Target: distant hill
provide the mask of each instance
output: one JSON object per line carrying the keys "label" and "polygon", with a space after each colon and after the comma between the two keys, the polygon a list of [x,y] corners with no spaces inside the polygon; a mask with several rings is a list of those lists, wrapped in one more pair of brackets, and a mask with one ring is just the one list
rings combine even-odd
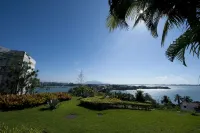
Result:
{"label": "distant hill", "polygon": [[85,84],[104,84],[102,82],[98,81],[89,81],[85,82]]}

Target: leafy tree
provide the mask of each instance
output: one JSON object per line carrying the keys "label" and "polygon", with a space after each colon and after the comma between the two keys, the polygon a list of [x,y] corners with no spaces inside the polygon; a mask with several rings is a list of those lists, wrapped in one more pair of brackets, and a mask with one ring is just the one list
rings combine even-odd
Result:
{"label": "leafy tree", "polygon": [[137,92],[135,94],[136,101],[141,102],[145,102],[144,92],[140,90],[137,90]]}
{"label": "leafy tree", "polygon": [[172,103],[169,97],[165,95],[162,97],[161,103],[165,105],[170,104]]}
{"label": "leafy tree", "polygon": [[0,52],[0,61],[1,61],[3,65],[0,70],[0,74],[1,72],[4,76],[3,82],[1,84],[1,93],[21,94],[26,93],[33,93],[34,88],[38,86],[39,84],[39,79],[37,79],[37,76],[38,70],[35,71],[32,67],[31,69],[31,62],[23,62],[22,60],[24,56],[24,52],[20,52],[10,51],[8,52]]}
{"label": "leafy tree", "polygon": [[30,67],[30,63],[24,62],[20,63],[20,61],[18,64],[14,64],[10,66],[9,65],[7,69],[8,71],[7,76],[8,76],[7,80],[5,82],[4,86],[5,90],[9,90],[10,93],[15,94],[33,93],[35,88],[38,86],[39,86],[39,79],[37,79],[37,76],[38,70],[35,71],[34,69]]}
{"label": "leafy tree", "polygon": [[71,88],[68,92],[75,96],[85,97],[89,97],[94,96],[94,90],[93,89],[86,86],[81,86],[79,87]]}
{"label": "leafy tree", "polygon": [[185,96],[181,99],[184,101],[188,102],[192,102],[194,100],[189,96]]}
{"label": "leafy tree", "polygon": [[179,106],[180,106],[181,98],[182,97],[178,94],[176,94],[174,99],[175,103],[176,101]]}
{"label": "leafy tree", "polygon": [[149,93],[145,93],[144,96],[145,101],[150,101],[152,103],[156,103],[156,100],[152,98],[152,97]]}
{"label": "leafy tree", "polygon": [[161,43],[162,47],[169,30],[176,28],[180,28],[185,30],[182,35],[181,35],[174,41],[170,44],[166,52],[166,55],[169,60],[173,62],[175,58],[181,61],[186,67],[185,56],[185,50],[189,50],[191,54],[196,55],[199,59],[200,51],[200,0],[108,0],[110,8],[109,15],[107,19],[107,25],[110,30],[111,31],[119,27],[122,28],[126,28],[126,29],[130,27],[130,21],[133,22],[133,27],[136,27],[140,22],[144,22],[147,28],[151,33],[153,37],[158,37],[157,29],[159,22],[161,19],[165,20],[165,24],[163,30]]}

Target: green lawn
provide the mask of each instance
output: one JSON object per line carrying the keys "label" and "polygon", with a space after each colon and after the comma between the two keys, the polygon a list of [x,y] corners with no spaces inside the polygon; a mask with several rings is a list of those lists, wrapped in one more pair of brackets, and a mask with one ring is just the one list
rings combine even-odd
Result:
{"label": "green lawn", "polygon": [[[193,116],[189,113],[181,113],[169,111],[144,111],[115,109],[111,110],[99,111],[95,111],[87,109],[76,105],[80,102],[74,98],[70,101],[67,101],[62,103],[59,108],[53,111],[39,111],[43,106],[31,109],[27,109],[19,111],[0,112],[0,123],[3,122],[10,127],[13,127],[19,125],[23,125],[41,129],[45,129],[51,133],[80,133],[84,132],[97,133],[143,133],[158,133],[162,132],[169,133],[200,133],[200,116]],[[77,114],[76,118],[72,119],[66,118],[70,113]],[[101,117],[96,114],[100,112],[104,114]]]}

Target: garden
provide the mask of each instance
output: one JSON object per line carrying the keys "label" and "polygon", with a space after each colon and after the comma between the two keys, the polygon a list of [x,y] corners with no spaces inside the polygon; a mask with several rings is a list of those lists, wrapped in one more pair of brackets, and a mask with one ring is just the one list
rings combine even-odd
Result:
{"label": "garden", "polygon": [[[0,95],[0,109],[2,110],[0,113],[0,133],[55,133],[68,132],[72,133],[89,132],[93,132],[97,133],[106,132],[110,133],[115,132],[125,133],[130,132],[150,132],[148,133],[161,132],[166,133],[171,132],[196,133],[200,131],[200,121],[199,116],[190,115],[192,113],[157,108],[157,104],[153,98],[149,94],[145,94],[141,91],[139,91],[134,95],[115,92],[101,93],[86,86],[81,86],[72,89],[67,93],[43,93],[37,94],[15,95],[14,94],[8,95]],[[163,106],[169,107],[170,101],[167,96],[163,101]]]}
{"label": "garden", "polygon": [[17,95],[12,94],[8,95],[0,95],[0,110],[4,111],[13,110],[17,110],[21,109],[34,107],[38,106],[43,105],[53,100],[59,100],[60,102],[70,100],[71,98],[71,96],[67,93],[63,93],[59,92],[61,93],[47,93],[35,94]]}
{"label": "garden", "polygon": [[[83,107],[79,106],[80,102],[79,98],[73,96],[72,99],[68,101],[61,102],[58,108],[52,111],[50,110],[40,110],[47,105],[42,105],[37,107],[20,110],[10,111],[4,112],[0,112],[0,122],[7,131],[3,133],[20,133],[25,131],[27,133],[64,133],[62,132],[71,133],[78,133],[82,132],[87,133],[103,133],[101,132],[110,133],[114,133],[118,132],[123,133],[132,132],[147,133],[160,133],[158,132],[167,133],[171,132],[192,133],[199,133],[200,129],[200,120],[198,116],[193,116],[189,113],[165,110],[159,110],[147,111],[141,110],[119,109],[110,109],[101,111],[88,109]],[[21,132],[7,132],[13,129],[21,131]]]}

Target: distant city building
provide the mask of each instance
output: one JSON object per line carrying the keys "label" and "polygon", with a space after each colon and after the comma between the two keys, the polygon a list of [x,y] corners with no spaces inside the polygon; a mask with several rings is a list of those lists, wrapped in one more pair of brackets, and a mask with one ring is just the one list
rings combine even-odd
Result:
{"label": "distant city building", "polygon": [[0,92],[2,88],[4,83],[8,78],[8,71],[9,71],[8,69],[11,64],[14,65],[16,65],[20,63],[25,62],[30,63],[30,67],[34,69],[35,69],[36,61],[31,57],[24,51],[11,50],[3,47],[1,45],[0,48]]}

